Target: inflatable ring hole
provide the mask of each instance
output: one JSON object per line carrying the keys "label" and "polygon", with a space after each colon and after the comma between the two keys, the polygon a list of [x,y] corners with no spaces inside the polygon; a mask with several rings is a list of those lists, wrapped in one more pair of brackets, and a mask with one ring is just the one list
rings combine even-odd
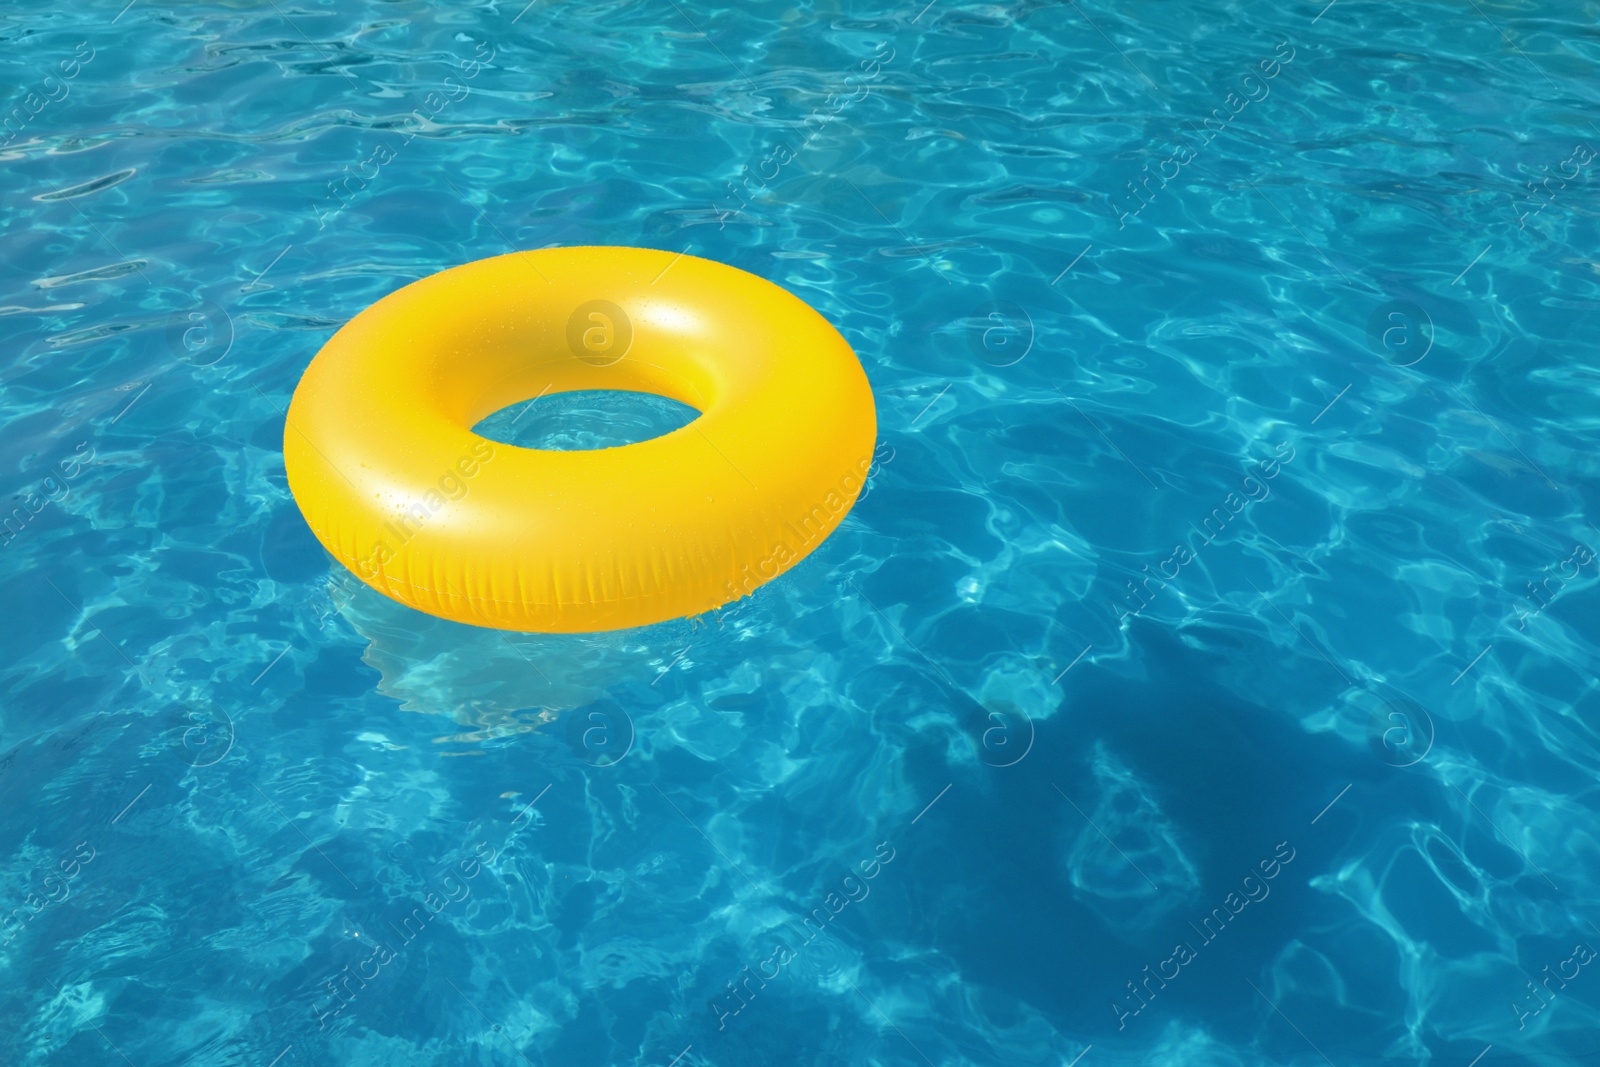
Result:
{"label": "inflatable ring hole", "polygon": [[657,394],[620,390],[578,390],[546,395],[518,402],[487,416],[473,427],[473,432],[494,442],[535,450],[576,451],[605,449],[642,442],[665,435],[688,425],[702,414],[693,407]]}

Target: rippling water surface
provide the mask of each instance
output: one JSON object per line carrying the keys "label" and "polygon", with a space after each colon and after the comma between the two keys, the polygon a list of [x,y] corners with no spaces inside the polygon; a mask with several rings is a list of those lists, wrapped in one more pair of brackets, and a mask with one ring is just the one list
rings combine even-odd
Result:
{"label": "rippling water surface", "polygon": [[[0,465],[9,515],[0,552],[0,1063],[68,1065],[1166,1065],[1571,1064],[1600,1056],[1600,722],[1597,491],[1600,3],[1560,0],[810,3],[486,3],[94,0],[1,14]],[[503,634],[421,616],[353,583],[311,537],[285,487],[282,416],[302,369],[337,327],[379,297],[439,269],[512,249],[576,244],[642,245],[717,259],[785,285],[837,325],[859,354],[876,393],[881,435],[869,489],[833,538],[781,580],[704,619],[588,637]],[[618,421],[583,398],[494,416],[498,439],[589,446],[680,425],[685,413],[637,403]]]}

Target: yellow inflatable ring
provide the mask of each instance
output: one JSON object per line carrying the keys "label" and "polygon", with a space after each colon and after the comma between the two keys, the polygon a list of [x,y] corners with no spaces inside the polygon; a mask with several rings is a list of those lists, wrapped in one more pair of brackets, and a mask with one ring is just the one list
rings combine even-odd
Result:
{"label": "yellow inflatable ring", "polygon": [[[705,612],[746,595],[804,558],[839,524],[862,489],[876,438],[875,407],[863,369],[841,334],[798,297],[747,272],[693,256],[625,247],[574,247],[514,253],[457,266],[405,286],[360,313],[335,334],[305,370],[288,410],[284,448],[289,487],[314,534],[334,557],[379,592],[424,612],[461,622],[520,631],[589,632],[636,626]],[[702,413],[688,425],[653,440],[593,451],[532,450],[489,441],[471,427],[507,405],[565,390],[641,391],[672,398]]]}

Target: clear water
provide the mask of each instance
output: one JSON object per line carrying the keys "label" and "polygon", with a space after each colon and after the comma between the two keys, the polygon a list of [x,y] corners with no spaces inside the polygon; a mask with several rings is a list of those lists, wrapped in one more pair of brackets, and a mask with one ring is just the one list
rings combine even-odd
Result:
{"label": "clear water", "polygon": [[[4,544],[0,727],[0,1063],[66,1065],[1049,1065],[1574,1064],[1600,1055],[1600,828],[1596,483],[1600,4],[1575,0],[871,4],[140,2],[8,5],[0,24],[5,109],[0,277],[0,459],[15,526]],[[334,329],[383,294],[444,267],[520,247],[636,244],[716,258],[787,286],[839,327],[860,355],[876,393],[882,437],[870,489],[838,532],[791,574],[708,619],[588,638],[508,635],[432,620],[355,586],[312,540],[284,486],[281,416],[301,371]]]}
{"label": "clear water", "polygon": [[565,451],[609,448],[651,439],[688,425],[700,414],[694,408],[666,397],[628,391],[596,391],[582,390],[537,397],[511,405],[485,418],[472,429],[480,435],[494,441],[528,448]]}

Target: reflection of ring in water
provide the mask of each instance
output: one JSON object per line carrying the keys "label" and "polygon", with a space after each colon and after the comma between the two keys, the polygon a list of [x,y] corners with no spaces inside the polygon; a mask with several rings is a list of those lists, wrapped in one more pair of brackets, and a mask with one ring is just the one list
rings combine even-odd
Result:
{"label": "reflection of ring in water", "polygon": [[[415,612],[357,582],[339,584],[337,570],[326,626],[351,629],[350,637],[364,641],[363,664],[378,671],[375,690],[399,703],[401,710],[441,716],[440,742],[473,746],[535,732],[546,732],[558,746],[567,740],[565,719],[605,700],[609,691],[645,690],[658,670],[650,664],[683,644],[688,625],[665,625],[641,634],[516,635],[457,624]],[[623,743],[631,736],[631,728],[613,720],[613,736]],[[594,754],[608,752],[602,734],[590,734]],[[618,756],[627,746],[625,742],[614,748]]]}

